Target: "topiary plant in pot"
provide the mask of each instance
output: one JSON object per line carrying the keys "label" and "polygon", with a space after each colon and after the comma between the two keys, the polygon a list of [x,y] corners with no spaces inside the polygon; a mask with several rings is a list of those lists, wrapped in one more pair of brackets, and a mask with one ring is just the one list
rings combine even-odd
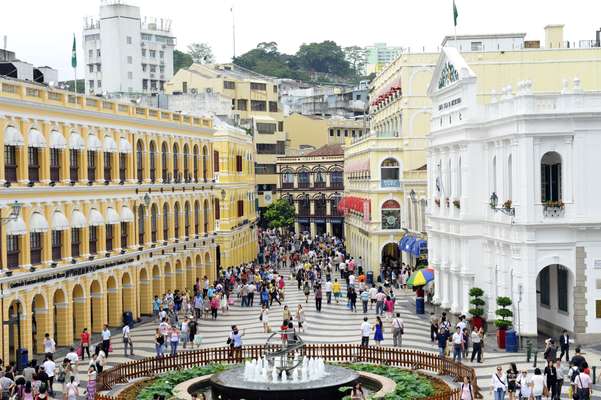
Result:
{"label": "topiary plant in pot", "polygon": [[505,341],[506,333],[507,329],[512,326],[512,322],[509,318],[513,316],[512,310],[506,308],[512,305],[512,301],[509,297],[503,296],[498,296],[497,299],[497,304],[500,308],[497,309],[495,313],[501,318],[495,319],[495,325],[497,328],[497,338],[498,346],[501,350],[505,348]]}
{"label": "topiary plant in pot", "polygon": [[479,329],[484,327],[484,320],[482,317],[484,314],[484,308],[485,302],[482,298],[484,294],[484,292],[481,288],[475,287],[470,289],[469,294],[470,298],[470,303],[473,307],[469,309],[469,312],[472,316],[472,326]]}

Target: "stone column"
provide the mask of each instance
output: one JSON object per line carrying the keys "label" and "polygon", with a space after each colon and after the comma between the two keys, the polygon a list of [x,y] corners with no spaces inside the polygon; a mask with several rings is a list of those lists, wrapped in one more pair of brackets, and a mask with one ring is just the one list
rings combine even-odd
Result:
{"label": "stone column", "polygon": [[[585,262],[587,254],[583,246],[576,247],[575,279],[573,291],[573,296],[574,300],[572,310],[568,307],[568,308],[574,315],[574,333],[579,334],[585,334],[588,325],[587,320],[587,304],[587,287],[586,264]],[[568,289],[570,286],[568,283]]]}
{"label": "stone column", "polygon": [[[123,314],[121,294],[119,289],[120,288],[117,287],[113,288],[107,289],[107,293],[108,309],[109,314],[107,318],[109,326],[114,327],[119,327],[122,322],[122,312]],[[118,282],[117,286],[120,286]]]}

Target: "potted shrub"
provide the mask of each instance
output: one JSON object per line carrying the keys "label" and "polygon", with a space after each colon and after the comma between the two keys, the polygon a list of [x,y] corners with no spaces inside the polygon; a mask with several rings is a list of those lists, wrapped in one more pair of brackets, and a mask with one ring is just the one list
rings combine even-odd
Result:
{"label": "potted shrub", "polygon": [[505,349],[505,343],[506,331],[512,326],[512,322],[510,319],[513,315],[512,311],[506,307],[511,306],[512,300],[508,297],[503,296],[499,296],[497,299],[497,304],[500,308],[497,309],[495,313],[501,318],[495,319],[495,325],[497,328],[497,341],[499,349]]}
{"label": "potted shrub", "polygon": [[460,209],[460,201],[459,199],[455,199],[454,201],[453,199],[453,204],[455,208]]}
{"label": "potted shrub", "polygon": [[469,294],[470,298],[470,303],[473,307],[468,310],[472,317],[472,326],[479,328],[484,327],[484,320],[482,317],[484,314],[484,308],[485,302],[482,298],[484,294],[484,292],[481,288],[475,287],[470,289]]}

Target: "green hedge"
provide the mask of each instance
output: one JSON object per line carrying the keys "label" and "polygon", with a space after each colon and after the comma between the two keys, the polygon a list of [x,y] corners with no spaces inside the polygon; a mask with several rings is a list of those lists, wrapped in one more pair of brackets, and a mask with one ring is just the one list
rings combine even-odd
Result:
{"label": "green hedge", "polygon": [[155,394],[161,395],[168,399],[172,396],[175,386],[185,381],[193,379],[202,376],[217,373],[225,370],[230,367],[229,365],[219,364],[209,364],[211,365],[190,368],[185,370],[175,371],[162,374],[157,377],[154,382],[144,388],[137,396],[137,400],[152,400]]}
{"label": "green hedge", "polygon": [[[389,394],[384,397],[385,400],[408,400],[417,399],[433,395],[435,391],[433,386],[429,379],[413,372],[393,367],[389,367],[367,364],[345,364],[344,367],[357,371],[367,372],[383,376],[392,380],[397,384],[394,392]],[[351,399],[349,394],[345,399]]]}

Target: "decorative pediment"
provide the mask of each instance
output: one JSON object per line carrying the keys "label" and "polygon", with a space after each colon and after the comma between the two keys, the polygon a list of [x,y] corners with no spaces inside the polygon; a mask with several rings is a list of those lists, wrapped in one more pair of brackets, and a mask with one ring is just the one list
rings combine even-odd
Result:
{"label": "decorative pediment", "polygon": [[441,89],[451,84],[459,79],[459,75],[453,64],[451,62],[447,61],[442,68],[439,76],[438,83],[438,89]]}
{"label": "decorative pediment", "polygon": [[475,78],[476,76],[465,60],[457,50],[453,47],[444,47],[441,52],[434,71],[430,85],[429,84],[428,95],[431,97],[437,92],[455,84],[456,83],[464,79]]}

